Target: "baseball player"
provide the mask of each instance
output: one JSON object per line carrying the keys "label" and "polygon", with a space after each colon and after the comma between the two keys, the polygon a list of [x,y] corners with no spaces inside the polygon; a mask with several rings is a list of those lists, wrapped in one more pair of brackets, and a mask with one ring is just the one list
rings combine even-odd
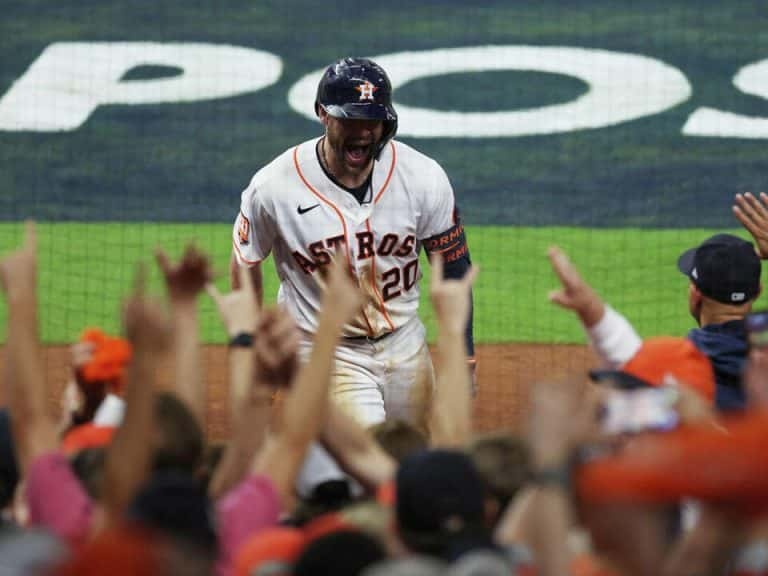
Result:
{"label": "baseball player", "polygon": [[[431,385],[433,375],[423,326],[418,316],[421,248],[444,255],[446,277],[461,277],[471,264],[463,227],[458,218],[452,187],[443,169],[434,160],[393,139],[397,130],[397,115],[391,100],[391,84],[384,70],[370,59],[344,58],[327,68],[318,86],[315,110],[325,128],[324,135],[292,147],[256,173],[242,195],[240,210],[233,228],[232,283],[237,286],[237,264],[251,268],[257,295],[263,297],[260,265],[271,252],[280,281],[278,301],[293,315],[304,335],[303,350],[307,351],[317,327],[325,267],[335,258],[343,258],[367,297],[358,317],[344,327],[342,341],[336,352],[334,397],[364,424],[380,423],[387,416],[412,418],[420,381]],[[467,346],[470,364],[474,365],[471,319],[467,328]]]}

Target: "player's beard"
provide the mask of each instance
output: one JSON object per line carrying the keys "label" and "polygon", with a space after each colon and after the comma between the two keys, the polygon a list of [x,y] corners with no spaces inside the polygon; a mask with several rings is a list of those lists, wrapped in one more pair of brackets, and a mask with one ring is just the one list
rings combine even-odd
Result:
{"label": "player's beard", "polygon": [[331,149],[335,158],[335,164],[334,168],[341,169],[342,173],[334,176],[343,177],[345,174],[354,176],[359,174],[366,173],[372,164],[374,158],[376,147],[375,141],[354,138],[340,139],[336,140],[330,134],[326,136],[326,143]]}

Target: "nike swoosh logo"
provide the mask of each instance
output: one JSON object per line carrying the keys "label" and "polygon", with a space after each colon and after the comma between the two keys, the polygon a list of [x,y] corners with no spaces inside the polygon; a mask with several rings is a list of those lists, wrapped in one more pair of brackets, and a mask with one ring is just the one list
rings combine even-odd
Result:
{"label": "nike swoosh logo", "polygon": [[306,208],[304,208],[300,206],[297,207],[297,210],[298,214],[302,215],[310,211],[319,206],[319,204],[315,204]]}

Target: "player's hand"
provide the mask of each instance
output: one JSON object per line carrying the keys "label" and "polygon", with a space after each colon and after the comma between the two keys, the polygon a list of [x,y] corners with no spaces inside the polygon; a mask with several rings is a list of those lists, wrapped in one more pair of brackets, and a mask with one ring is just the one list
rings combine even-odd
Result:
{"label": "player's hand", "polygon": [[174,302],[194,301],[213,276],[210,264],[207,256],[192,245],[188,245],[179,263],[173,264],[163,250],[159,248],[156,251],[156,259],[160,269],[163,274],[170,298]]}
{"label": "player's hand", "polygon": [[160,303],[146,297],[145,292],[145,284],[146,272],[144,266],[140,265],[137,271],[133,292],[125,303],[123,313],[123,323],[126,336],[134,348],[157,353],[161,353],[168,349],[171,339],[171,326],[167,314]]}
{"label": "player's hand", "polygon": [[36,277],[37,259],[36,255],[37,245],[35,223],[30,221],[25,224],[25,233],[23,243],[21,248],[7,255],[0,263],[0,281],[9,301],[30,297],[34,296],[36,289]]}
{"label": "player's hand", "polygon": [[446,332],[463,334],[466,328],[471,308],[471,288],[479,272],[479,268],[474,265],[470,266],[462,279],[445,279],[443,271],[443,257],[439,254],[432,254],[430,258],[431,264],[430,296],[440,330]]}
{"label": "player's hand", "polygon": [[279,307],[265,310],[258,320],[254,342],[254,352],[256,381],[265,382],[274,387],[287,387],[292,381],[298,366],[298,350],[300,339],[300,335],[297,325],[289,313],[282,308]]}
{"label": "player's hand", "polygon": [[346,261],[342,256],[337,256],[329,266],[326,281],[326,287],[322,305],[324,312],[333,314],[334,318],[342,325],[346,323],[359,313],[362,307],[364,300],[360,286],[349,270]]}
{"label": "player's hand", "polygon": [[761,259],[768,259],[768,207],[768,195],[764,193],[760,193],[760,200],[749,192],[735,195],[735,203],[732,208],[734,214],[744,227],[752,236],[755,242],[757,252]]}
{"label": "player's hand", "polygon": [[227,294],[222,294],[212,282],[207,283],[205,287],[207,292],[214,301],[225,326],[228,336],[232,338],[242,333],[254,334],[259,317],[260,311],[249,270],[243,266],[238,266],[237,270],[238,278],[238,287]]}
{"label": "player's hand", "polygon": [[550,292],[548,296],[550,301],[562,307],[577,312],[587,329],[601,320],[605,310],[604,303],[590,285],[584,281],[576,268],[564,252],[559,247],[553,246],[548,249],[548,255],[551,265],[561,284],[561,288]]}

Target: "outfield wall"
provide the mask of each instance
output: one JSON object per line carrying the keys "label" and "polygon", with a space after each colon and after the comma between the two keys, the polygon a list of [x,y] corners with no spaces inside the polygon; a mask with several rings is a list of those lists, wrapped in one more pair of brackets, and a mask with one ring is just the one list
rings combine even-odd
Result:
{"label": "outfield wall", "polygon": [[[173,0],[151,3],[0,1],[0,222],[0,251],[16,244],[21,219],[41,220],[43,334],[48,342],[68,342],[86,323],[116,327],[115,312],[136,260],[149,257],[156,240],[177,253],[191,237],[212,251],[223,269],[230,243],[227,228],[238,208],[239,194],[255,170],[288,147],[320,131],[310,108],[318,73],[331,61],[346,54],[373,56],[391,72],[403,140],[438,159],[449,174],[470,233],[470,247],[483,272],[478,289],[478,341],[581,342],[578,326],[546,303],[546,292],[554,283],[543,256],[550,242],[566,246],[591,280],[647,334],[684,332],[691,324],[684,307],[685,281],[673,269],[678,252],[716,230],[736,227],[730,208],[734,192],[766,190],[765,141],[768,135],[768,16],[762,1],[621,3],[606,1],[459,2],[454,0],[373,4],[235,0],[224,5]],[[204,337],[213,343],[222,339],[208,302],[203,307]]]}

